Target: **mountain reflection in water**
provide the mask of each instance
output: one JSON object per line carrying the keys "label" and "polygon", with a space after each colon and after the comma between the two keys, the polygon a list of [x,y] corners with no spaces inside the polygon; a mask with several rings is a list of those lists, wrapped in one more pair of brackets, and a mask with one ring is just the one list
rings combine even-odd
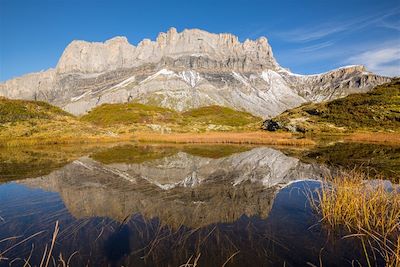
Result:
{"label": "mountain reflection in water", "polygon": [[[319,180],[330,171],[326,168],[316,164],[306,164],[275,149],[264,147],[241,149],[236,153],[225,147],[226,153],[210,153],[209,146],[204,152],[200,149],[149,147],[143,148],[131,145],[124,145],[97,152],[73,161],[47,175],[0,185],[1,219],[0,240],[9,236],[22,235],[27,237],[42,230],[46,231],[10,251],[6,256],[11,260],[17,258],[28,258],[32,249],[31,263],[39,264],[45,244],[50,241],[55,221],[59,221],[61,227],[53,256],[60,253],[67,257],[77,251],[71,259],[71,266],[87,265],[94,266],[177,266],[198,260],[199,266],[221,266],[232,256],[227,266],[298,266],[319,262],[320,248],[325,247],[324,266],[333,266],[340,263],[348,263],[358,252],[357,247],[345,239],[329,243],[326,235],[319,226],[311,227],[317,222],[309,207],[304,192],[319,186],[318,182],[293,182],[299,180]],[[11,240],[0,244],[0,252],[16,243]],[[0,262],[8,265],[8,260]]]}
{"label": "mountain reflection in water", "polygon": [[303,164],[297,159],[288,157],[276,150],[269,148],[256,148],[248,151],[217,159],[213,159],[195,156],[182,152],[159,159],[152,160],[137,164],[133,163],[121,163],[103,164],[86,157],[81,158],[46,176],[38,178],[25,180],[22,184],[29,186],[59,193],[69,211],[77,218],[100,216],[107,217],[120,221],[132,214],[139,213],[150,219],[155,217],[172,226],[183,224],[192,227],[199,227],[218,222],[231,222],[239,218],[242,214],[266,217],[270,209],[278,185],[283,185],[297,179],[317,179],[321,177],[323,171],[316,165]]}

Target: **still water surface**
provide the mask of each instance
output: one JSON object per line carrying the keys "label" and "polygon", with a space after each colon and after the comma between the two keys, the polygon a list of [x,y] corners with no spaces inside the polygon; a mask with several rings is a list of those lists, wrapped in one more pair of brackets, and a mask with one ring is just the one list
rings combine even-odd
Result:
{"label": "still water surface", "polygon": [[[0,217],[0,251],[5,259],[0,260],[0,266],[23,266],[27,258],[31,265],[39,265],[46,245],[50,245],[56,221],[60,227],[53,253],[56,262],[60,253],[65,261],[70,260],[70,266],[178,266],[195,263],[200,266],[291,266],[330,266],[351,266],[356,258],[363,264],[362,248],[356,240],[331,233],[319,223],[320,218],[312,210],[308,202],[308,195],[319,187],[322,178],[335,172],[339,164],[322,163],[304,156],[304,151],[266,147],[220,146],[169,146],[124,144],[106,147],[73,147],[26,149],[8,149],[0,152]],[[398,149],[390,148],[383,158],[398,159]],[[382,165],[386,167],[394,162],[386,159],[385,164],[374,164],[375,172]],[[368,152],[370,162],[379,162],[372,152]]]}

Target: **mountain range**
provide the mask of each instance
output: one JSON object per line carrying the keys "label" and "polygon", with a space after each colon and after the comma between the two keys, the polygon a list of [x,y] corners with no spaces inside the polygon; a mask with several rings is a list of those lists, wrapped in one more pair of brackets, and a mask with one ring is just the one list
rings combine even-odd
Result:
{"label": "mountain range", "polygon": [[216,34],[197,29],[184,30],[178,33],[174,27],[164,33],[160,33],[155,41],[144,39],[137,46],[131,45],[125,37],[116,37],[104,42],[73,41],[65,49],[56,67],[45,71],[29,74],[0,83],[0,95],[8,98],[46,101],[76,115],[85,114],[95,107],[105,103],[115,103],[136,102],[165,107],[179,111],[205,106],[218,105],[249,112],[264,118],[271,118],[289,109],[297,107],[304,103],[328,101],[346,96],[350,94],[367,92],[377,85],[389,82],[392,78],[376,75],[368,71],[362,66],[356,65],[343,67],[324,73],[312,75],[303,75],[295,74],[280,66],[273,55],[272,49],[265,37],[254,40],[239,41],[238,37],[228,33]]}

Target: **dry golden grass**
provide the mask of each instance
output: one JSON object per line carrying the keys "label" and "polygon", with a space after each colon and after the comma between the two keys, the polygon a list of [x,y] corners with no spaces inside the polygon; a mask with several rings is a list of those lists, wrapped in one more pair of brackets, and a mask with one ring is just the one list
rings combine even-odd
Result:
{"label": "dry golden grass", "polygon": [[354,133],[344,137],[345,142],[346,141],[356,142],[369,143],[377,143],[396,144],[400,144],[400,133],[369,132],[364,132],[366,133]]}
{"label": "dry golden grass", "polygon": [[136,131],[138,132],[112,135],[101,134],[93,135],[87,134],[73,135],[69,134],[52,136],[52,134],[28,137],[0,138],[0,147],[8,147],[59,144],[99,143],[116,142],[132,140],[142,142],[174,143],[177,144],[193,143],[204,144],[258,144],[284,146],[308,146],[317,144],[313,140],[306,138],[297,138],[290,133],[272,133],[260,131],[244,132],[216,132],[194,133],[175,133],[163,134],[155,132],[145,131]]}
{"label": "dry golden grass", "polygon": [[400,206],[400,194],[397,192],[390,192],[386,190],[382,182],[378,181],[376,186],[371,186],[364,182],[366,175],[353,171],[349,173],[345,173],[335,177],[324,185],[318,194],[318,205],[321,211],[324,220],[333,226],[344,225],[350,230],[354,228],[370,231],[377,231],[383,235],[387,235],[399,230]]}
{"label": "dry golden grass", "polygon": [[[50,245],[46,244],[44,250],[40,263],[40,265],[33,265],[40,267],[47,267],[51,266],[58,267],[68,267],[72,266],[70,263],[72,259],[77,253],[77,252],[72,253],[66,261],[61,254],[61,252],[57,259],[53,254],[54,248],[56,244],[56,240],[60,230],[58,221],[56,221],[55,226]],[[4,255],[8,252],[37,236],[42,234],[46,231],[41,231],[30,236],[18,242],[12,246],[3,251],[0,251],[0,265],[6,261],[9,261],[9,266],[14,266],[15,264],[19,266],[32,266],[30,263],[34,247],[32,244],[32,249],[30,254],[27,259],[15,258],[17,259],[9,259]],[[0,240],[0,243],[9,240],[16,240],[22,236],[11,237]]]}
{"label": "dry golden grass", "polygon": [[316,196],[311,197],[312,206],[322,215],[322,222],[333,228],[339,228],[343,226],[351,233],[348,237],[355,236],[359,236],[362,240],[368,263],[368,254],[365,245],[364,239],[368,240],[369,245],[376,244],[373,250],[377,250],[386,261],[386,266],[399,266],[400,260],[400,193],[395,190],[387,190],[379,176],[373,184],[366,182],[368,177],[364,174],[356,171],[352,171],[348,173],[343,173],[326,181],[322,186],[321,190],[317,192]]}
{"label": "dry golden grass", "polygon": [[84,144],[105,143],[118,142],[123,141],[127,141],[131,140],[131,136],[120,136],[116,137],[108,136],[110,137],[104,136],[84,136],[76,137],[67,136],[63,137],[33,138],[17,138],[8,140],[0,139],[0,147],[14,147],[29,146],[44,145],[67,144]]}
{"label": "dry golden grass", "polygon": [[305,146],[314,145],[315,141],[306,138],[296,139],[291,133],[271,133],[259,131],[255,132],[219,132],[197,133],[185,133],[163,134],[147,132],[136,132],[134,135],[134,139],[140,142],[151,142],[174,143],[207,143],[230,144],[257,144],[280,145]]}
{"label": "dry golden grass", "polygon": [[116,134],[110,131],[91,125],[80,122],[72,118],[57,118],[53,120],[47,120],[33,119],[27,122],[27,121],[12,123],[7,123],[0,126],[0,146],[23,146],[32,145],[61,144],[80,143],[107,142],[120,140],[124,140],[125,136]]}

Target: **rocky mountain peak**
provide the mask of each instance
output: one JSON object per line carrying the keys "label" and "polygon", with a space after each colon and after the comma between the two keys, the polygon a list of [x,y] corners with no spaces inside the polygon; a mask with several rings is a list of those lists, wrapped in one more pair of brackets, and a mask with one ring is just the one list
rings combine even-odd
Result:
{"label": "rocky mountain peak", "polygon": [[242,68],[246,67],[254,69],[258,66],[262,66],[270,68],[274,68],[278,65],[273,57],[272,50],[268,43],[267,38],[263,37],[256,40],[247,40],[243,43],[240,42],[237,36],[228,33],[216,34],[197,29],[186,29],[179,33],[175,28],[170,28],[167,32],[163,32],[159,34],[155,41],[144,39],[136,46],[130,44],[126,37],[115,37],[102,43],[96,42],[74,41],[68,45],[60,59],[57,68],[57,72],[61,74],[74,73],[99,73],[112,70],[135,67],[142,64],[149,63],[159,63],[163,57],[177,59],[183,57],[203,57],[209,60],[218,61],[222,65],[229,61],[240,62],[237,66]]}
{"label": "rocky mountain peak", "polygon": [[126,44],[130,45],[127,38],[124,36],[117,36],[115,37],[114,37],[104,42],[106,43],[103,44],[108,45],[120,45],[118,44],[126,45]]}
{"label": "rocky mountain peak", "polygon": [[341,74],[339,75],[354,73],[356,72],[361,73],[366,73],[364,74],[370,73],[366,68],[364,65],[347,65],[349,66],[344,66],[337,69],[332,70],[325,73],[317,74],[320,75],[329,73],[334,74]]}

